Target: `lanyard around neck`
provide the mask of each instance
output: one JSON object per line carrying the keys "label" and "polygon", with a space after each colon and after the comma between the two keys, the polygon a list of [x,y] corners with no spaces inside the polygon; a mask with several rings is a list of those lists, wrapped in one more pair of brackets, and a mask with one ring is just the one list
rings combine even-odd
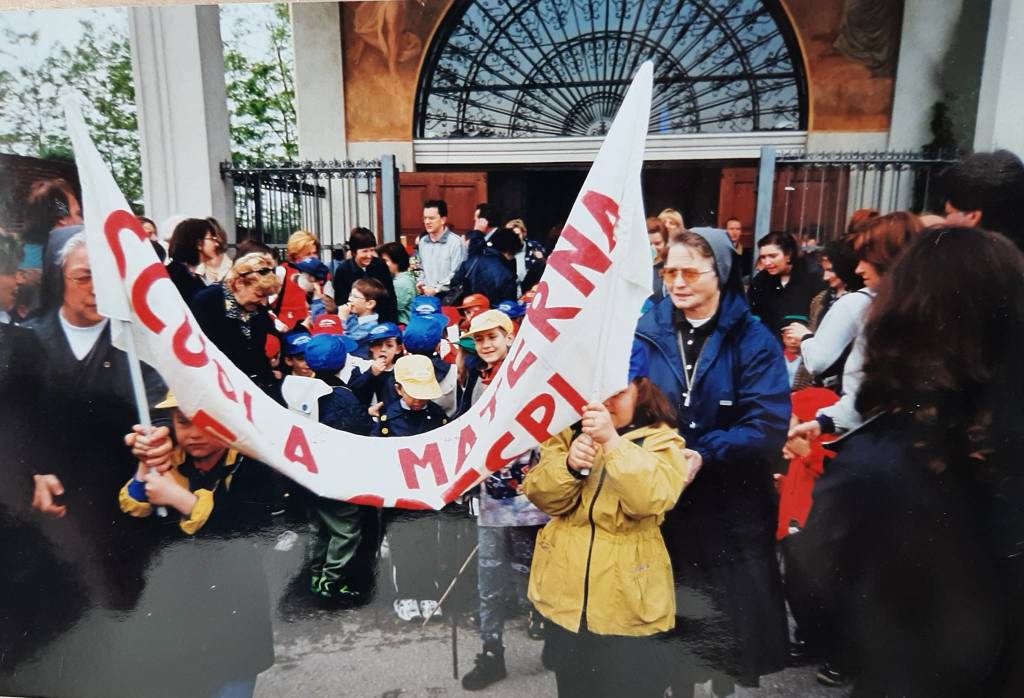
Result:
{"label": "lanyard around neck", "polygon": [[689,408],[691,403],[692,385],[698,366],[706,345],[706,340],[702,345],[697,357],[693,364],[692,370],[687,370],[687,358],[681,330],[675,332],[686,386],[686,394],[684,400],[684,407]]}

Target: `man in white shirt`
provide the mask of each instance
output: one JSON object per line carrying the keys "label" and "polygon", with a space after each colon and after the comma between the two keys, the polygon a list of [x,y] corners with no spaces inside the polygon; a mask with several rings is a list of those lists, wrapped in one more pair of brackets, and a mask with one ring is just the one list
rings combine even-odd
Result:
{"label": "man in white shirt", "polygon": [[417,243],[418,255],[423,275],[417,286],[419,293],[425,295],[440,295],[448,290],[452,277],[466,257],[466,250],[461,238],[450,229],[447,224],[448,209],[445,200],[429,200],[424,203],[423,217],[425,234],[421,235]]}

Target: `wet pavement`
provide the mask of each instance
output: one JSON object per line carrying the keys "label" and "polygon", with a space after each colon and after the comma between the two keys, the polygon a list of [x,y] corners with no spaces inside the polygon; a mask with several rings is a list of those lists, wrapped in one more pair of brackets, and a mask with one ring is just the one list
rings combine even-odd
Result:
{"label": "wet pavement", "polygon": [[[399,698],[469,695],[453,676],[451,623],[434,619],[423,629],[421,621],[405,622],[398,619],[392,610],[389,590],[385,588],[365,607],[341,611],[329,610],[295,600],[294,594],[274,608],[275,665],[258,676],[256,698],[329,696]],[[523,617],[510,622],[505,631],[507,678],[477,694],[499,698],[528,696],[537,698],[556,695],[554,676],[540,665],[541,642],[528,638]],[[825,688],[816,682],[814,667],[801,667],[762,677],[762,686],[745,694],[757,698],[847,698],[850,690]],[[301,536],[290,551],[275,551],[266,558],[272,599],[286,595],[291,573],[301,564],[302,544]],[[480,644],[473,628],[459,626],[457,643],[459,676],[471,669]],[[707,698],[708,694],[698,688],[694,698]]]}

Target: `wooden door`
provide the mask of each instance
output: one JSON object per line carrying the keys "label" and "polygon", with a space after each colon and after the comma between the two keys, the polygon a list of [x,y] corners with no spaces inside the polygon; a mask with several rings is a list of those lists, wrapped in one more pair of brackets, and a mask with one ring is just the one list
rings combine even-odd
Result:
{"label": "wooden door", "polygon": [[423,233],[422,214],[424,201],[436,199],[444,200],[448,207],[448,224],[455,232],[464,233],[473,228],[474,214],[477,204],[487,201],[487,172],[402,172],[400,176],[400,238],[408,249],[412,249],[419,235]]}
{"label": "wooden door", "polygon": [[741,221],[743,228],[742,244],[746,247],[753,247],[753,242],[756,214],[756,188],[758,173],[758,167],[723,167],[721,172],[718,214],[718,227],[725,229],[725,222],[731,218],[737,218]]}

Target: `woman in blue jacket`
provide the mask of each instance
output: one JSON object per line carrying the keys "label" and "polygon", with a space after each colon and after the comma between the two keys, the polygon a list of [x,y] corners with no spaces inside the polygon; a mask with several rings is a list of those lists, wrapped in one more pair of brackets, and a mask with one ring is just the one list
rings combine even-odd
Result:
{"label": "woman in blue jacket", "polygon": [[732,685],[758,686],[758,677],[785,667],[788,639],[781,580],[774,553],[774,530],[777,513],[772,467],[785,440],[791,410],[787,374],[780,346],[768,328],[750,314],[733,262],[734,254],[726,232],[718,229],[694,229],[672,240],[662,274],[668,294],[641,319],[636,333],[651,351],[650,379],[677,404],[679,432],[702,459],[702,472],[684,493],[662,527],[673,563],[679,597],[679,638],[691,660],[673,683],[674,695],[690,695],[692,681],[713,679],[716,695],[730,694]]}

